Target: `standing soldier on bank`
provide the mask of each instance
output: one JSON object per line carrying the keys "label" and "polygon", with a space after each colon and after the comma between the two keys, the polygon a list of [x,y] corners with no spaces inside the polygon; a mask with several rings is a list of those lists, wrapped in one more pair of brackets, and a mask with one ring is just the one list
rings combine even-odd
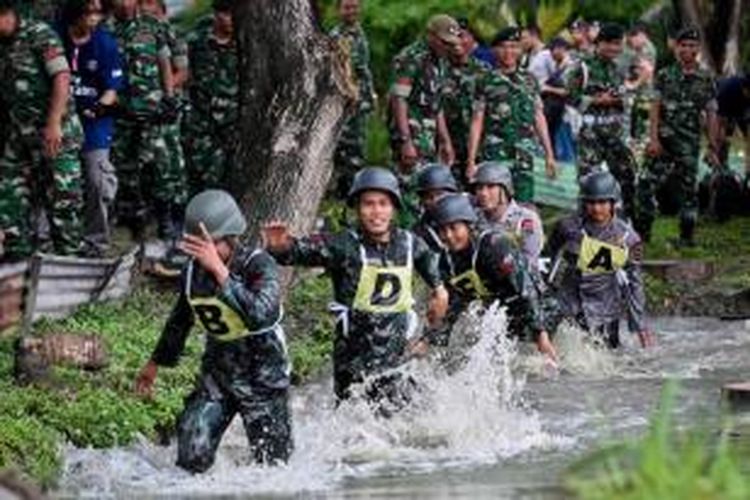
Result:
{"label": "standing soldier on bank", "polygon": [[357,171],[365,166],[366,129],[368,116],[374,110],[375,95],[372,75],[370,69],[370,55],[368,41],[359,21],[360,13],[360,0],[338,0],[340,23],[331,30],[330,36],[349,57],[353,81],[358,87],[358,97],[352,114],[347,121],[341,134],[334,157],[334,175],[333,184],[337,198],[345,200],[353,178]]}
{"label": "standing soldier on bank", "polygon": [[264,238],[267,248],[280,264],[325,268],[333,283],[335,302],[331,307],[337,318],[333,355],[334,369],[334,390],[338,400],[349,398],[353,384],[367,382],[366,395],[376,403],[388,403],[397,409],[405,403],[402,391],[404,376],[395,371],[410,354],[410,343],[417,327],[413,306],[413,274],[417,272],[431,290],[428,318],[432,326],[439,324],[447,309],[448,297],[439,275],[437,255],[430,251],[422,239],[412,233],[393,226],[394,214],[402,205],[398,182],[393,173],[383,168],[371,167],[357,172],[349,194],[349,205],[357,212],[358,228],[335,234],[323,234],[294,238],[284,223],[270,223],[265,227]]}
{"label": "standing soldier on bank", "polygon": [[110,159],[110,150],[114,133],[114,111],[117,101],[117,94],[124,86],[123,73],[116,41],[113,35],[99,25],[102,14],[99,2],[95,0],[68,0],[63,11],[63,21],[60,33],[63,39],[67,57],[72,71],[72,90],[76,100],[76,107],[83,124],[85,136],[82,152],[82,157],[86,180],[85,189],[85,234],[86,254],[99,257],[108,247],[111,232],[109,216],[116,195],[117,177]]}
{"label": "standing soldier on bank", "polygon": [[468,153],[467,148],[477,83],[485,73],[491,70],[490,66],[471,55],[471,51],[476,42],[469,31],[463,27],[461,31],[461,44],[456,52],[450,55],[446,77],[442,90],[442,100],[445,119],[455,153],[454,176],[464,185],[469,182],[465,177]]}
{"label": "standing soldier on bank", "polygon": [[36,245],[32,223],[32,213],[35,208],[45,208],[49,220],[54,252],[67,255],[74,254],[80,250],[82,197],[79,153],[84,131],[75,112],[70,91],[70,71],[61,40],[48,25],[20,15],[16,10],[14,0],[0,0],[0,103],[8,115],[7,136],[0,161],[0,230],[5,236],[5,259],[20,259],[32,254]]}
{"label": "standing soldier on bank", "polygon": [[556,174],[556,166],[538,83],[532,75],[518,66],[521,54],[519,29],[513,26],[499,31],[492,44],[498,60],[498,69],[485,74],[478,84],[468,148],[467,177],[472,179],[476,172],[476,162],[481,143],[481,158],[486,161],[512,161],[514,187],[518,200],[531,203],[533,196],[533,158],[539,147],[535,139],[539,140],[544,151],[547,175],[553,178]]}
{"label": "standing soldier on bank", "polygon": [[238,92],[237,51],[231,10],[234,0],[214,0],[212,17],[200,23],[191,36],[189,42],[191,78],[188,86],[191,105],[186,117],[183,129],[183,137],[191,192],[197,192],[208,187],[218,187],[227,188],[234,148],[237,144]]}
{"label": "standing soldier on bank", "polygon": [[578,153],[579,179],[598,169],[604,162],[621,186],[625,215],[634,221],[635,175],[635,159],[626,142],[626,113],[624,86],[624,77],[618,69],[617,60],[622,51],[624,31],[622,27],[616,24],[604,24],[597,39],[595,54],[585,59],[569,74],[568,87],[573,102],[581,113],[583,122],[578,139]]}
{"label": "standing soldier on bank", "polygon": [[698,215],[697,181],[700,153],[702,118],[705,113],[711,149],[709,154],[714,166],[718,163],[715,154],[718,149],[716,142],[717,118],[716,83],[710,72],[701,68],[698,62],[698,55],[700,51],[700,36],[695,28],[686,28],[679,33],[676,40],[676,62],[658,72],[655,85],[655,99],[651,108],[650,142],[648,146],[648,152],[652,159],[648,164],[639,185],[640,206],[637,228],[642,237],[648,241],[656,211],[655,192],[669,173],[675,173],[680,179],[680,191],[677,196],[680,207],[680,244],[690,246],[694,245],[694,230]]}
{"label": "standing soldier on bank", "polygon": [[461,42],[461,31],[457,21],[446,15],[435,15],[428,21],[426,40],[420,40],[402,50],[392,61],[392,78],[389,97],[389,123],[391,146],[395,162],[404,174],[410,174],[417,164],[437,161],[439,156],[442,163],[452,166],[455,156],[451,140],[447,128],[441,102],[441,89],[445,79],[447,57],[459,49]]}

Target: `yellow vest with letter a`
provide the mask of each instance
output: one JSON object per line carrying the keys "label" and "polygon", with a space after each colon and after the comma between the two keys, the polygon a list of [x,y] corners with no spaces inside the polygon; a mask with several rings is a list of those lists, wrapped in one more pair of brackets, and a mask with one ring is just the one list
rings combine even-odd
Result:
{"label": "yellow vest with letter a", "polygon": [[[283,314],[280,310],[279,319],[272,325],[260,330],[250,331],[240,314],[234,309],[216,296],[204,297],[192,297],[191,290],[193,267],[193,259],[188,264],[185,294],[194,313],[210,336],[222,342],[227,342],[258,334],[264,333],[274,329],[280,322]],[[260,252],[256,250],[249,259],[251,259]]]}
{"label": "yellow vest with letter a", "polygon": [[629,253],[627,248],[604,242],[591,237],[584,231],[581,242],[577,266],[580,272],[584,274],[600,274],[616,272],[624,267],[627,261]]}
{"label": "yellow vest with letter a", "polygon": [[360,253],[362,264],[357,290],[352,308],[354,310],[369,313],[404,313],[412,310],[414,300],[412,292],[413,263],[412,237],[409,233],[407,242],[408,248],[407,263],[402,266],[390,266],[374,265],[369,263],[364,246],[360,244]]}
{"label": "yellow vest with letter a", "polygon": [[[476,298],[482,299],[490,297],[491,295],[476,270],[476,265],[478,257],[479,249],[482,240],[488,233],[486,232],[481,234],[477,240],[476,247],[472,259],[472,266],[466,271],[449,279],[451,286],[458,290],[466,294],[471,294]],[[451,271],[453,271],[453,263],[450,261]]]}

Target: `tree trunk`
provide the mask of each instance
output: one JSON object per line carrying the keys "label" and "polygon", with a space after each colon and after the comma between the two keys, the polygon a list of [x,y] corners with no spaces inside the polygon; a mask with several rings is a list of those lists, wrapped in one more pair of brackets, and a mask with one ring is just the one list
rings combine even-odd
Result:
{"label": "tree trunk", "polygon": [[351,86],[344,76],[346,60],[317,28],[309,0],[237,0],[234,13],[239,59],[240,85],[240,137],[230,184],[248,220],[249,228],[248,234],[255,238],[262,223],[272,218],[279,218],[287,221],[294,232],[309,231],[313,225],[332,170],[332,156],[343,121],[346,106],[351,97]]}

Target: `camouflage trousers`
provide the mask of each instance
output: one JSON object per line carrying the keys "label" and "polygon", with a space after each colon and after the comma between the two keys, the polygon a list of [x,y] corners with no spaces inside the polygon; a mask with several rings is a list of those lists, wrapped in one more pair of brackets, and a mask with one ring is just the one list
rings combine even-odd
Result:
{"label": "camouflage trousers", "polygon": [[33,222],[35,212],[41,209],[45,210],[49,222],[54,252],[61,255],[77,254],[81,246],[83,200],[81,167],[79,157],[79,143],[65,139],[61,150],[55,159],[46,159],[43,154],[43,146],[36,131],[26,133],[15,126],[10,128],[0,163],[0,228],[5,234],[5,254],[3,258],[9,260],[21,259],[30,256],[36,249],[38,243]]}
{"label": "camouflage trousers", "polygon": [[117,123],[116,138],[113,147],[113,161],[117,171],[119,186],[116,205],[118,214],[125,219],[144,218],[148,208],[154,200],[183,206],[187,201],[187,181],[184,157],[180,140],[180,124],[158,124],[121,118]]}
{"label": "camouflage trousers", "polygon": [[206,189],[226,189],[231,177],[230,170],[237,141],[237,132],[234,126],[219,127],[214,125],[210,118],[199,115],[193,111],[186,116],[183,129],[182,140],[186,163],[190,196],[193,196]]}
{"label": "camouflage trousers", "polygon": [[645,163],[638,180],[638,212],[636,220],[636,230],[645,237],[650,234],[651,227],[658,211],[656,192],[663,183],[667,181],[668,177],[674,175],[679,179],[678,188],[675,198],[680,208],[680,219],[682,223],[694,224],[698,216],[698,190],[697,179],[699,167],[699,158],[700,152],[696,147],[698,143],[689,144],[678,141],[670,141],[662,139],[662,145],[665,151],[659,158],[649,158]]}
{"label": "camouflage trousers", "polygon": [[535,142],[531,139],[522,139],[518,143],[511,146],[498,146],[485,147],[481,157],[485,161],[512,161],[511,175],[513,179],[514,197],[517,201],[527,203],[532,203],[534,195],[533,169],[534,163],[534,155],[539,148]]}
{"label": "camouflage trousers", "polygon": [[613,133],[605,133],[589,127],[585,127],[581,130],[578,140],[578,176],[582,177],[592,172],[599,170],[602,163],[606,162],[609,171],[618,180],[621,190],[624,215],[632,221],[635,221],[636,171],[636,163],[632,152],[621,136]]}
{"label": "camouflage trousers", "polygon": [[288,390],[260,387],[241,379],[233,379],[226,385],[219,385],[212,375],[203,373],[196,389],[189,395],[178,423],[178,450],[177,465],[191,472],[204,472],[212,466],[222,437],[235,415],[239,413],[242,419],[249,445],[250,457],[256,463],[270,465],[287,462],[293,448],[290,414],[288,404]]}
{"label": "camouflage trousers", "polygon": [[[418,162],[423,164],[436,162],[438,158],[437,141],[437,127],[435,119],[428,119],[418,120],[414,118],[409,118],[409,127],[412,140],[419,156]],[[391,141],[391,146],[394,163],[399,165],[401,156],[401,147],[403,143],[396,127],[392,122],[390,129]]]}
{"label": "camouflage trousers", "polygon": [[347,121],[342,131],[334,156],[334,173],[330,184],[336,199],[345,200],[355,174],[365,166],[366,128],[368,113],[357,113]]}

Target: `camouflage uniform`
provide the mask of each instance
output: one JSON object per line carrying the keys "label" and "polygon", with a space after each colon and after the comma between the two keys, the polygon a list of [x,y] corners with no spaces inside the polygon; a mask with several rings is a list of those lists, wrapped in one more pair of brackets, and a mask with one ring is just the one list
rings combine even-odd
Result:
{"label": "camouflage uniform", "polygon": [[424,240],[425,242],[432,251],[439,254],[444,248],[439,236],[439,229],[436,222],[429,212],[423,210],[421,216],[412,228],[412,232]]}
{"label": "camouflage uniform", "polygon": [[[317,235],[296,239],[288,252],[273,254],[280,264],[316,267],[324,267],[333,281],[335,305],[332,309],[338,316],[334,346],[334,390],[339,399],[350,397],[350,385],[363,381],[367,377],[396,368],[403,362],[410,330],[416,327],[412,304],[412,276],[415,269],[430,288],[434,289],[441,284],[436,256],[420,238],[407,231],[395,228],[387,245],[375,244],[359,231],[348,231],[333,235]],[[368,390],[368,394],[378,399],[383,392],[391,400],[393,384],[392,375],[385,375],[384,383],[377,381]],[[372,395],[370,390],[374,387],[376,395]]]}
{"label": "camouflage uniform", "polygon": [[[487,230],[472,238],[471,248],[459,253],[444,251],[440,259],[440,268],[442,276],[448,287],[451,299],[449,313],[445,325],[452,325],[473,300],[483,300],[487,305],[497,301],[508,308],[508,331],[511,335],[535,341],[541,332],[548,329],[546,323],[545,310],[534,279],[528,268],[527,261],[510,237],[502,231],[494,230]],[[450,326],[432,334],[431,342],[441,344],[447,344]]]}
{"label": "camouflage uniform", "polygon": [[619,320],[626,316],[630,332],[637,333],[644,331],[645,299],[641,269],[643,251],[640,237],[629,224],[618,217],[605,226],[595,225],[578,214],[564,219],[557,224],[549,241],[549,253],[559,260],[562,268],[560,280],[554,280],[559,302],[564,314],[590,331],[598,333],[605,337],[611,347],[619,346]]}
{"label": "camouflage uniform", "polygon": [[374,91],[373,78],[369,67],[370,61],[369,43],[361,26],[359,23],[352,25],[341,24],[333,28],[330,33],[331,38],[339,45],[344,53],[349,55],[354,80],[358,87],[358,99],[355,109],[342,130],[334,157],[336,195],[341,199],[345,198],[352,180],[356,172],[365,166],[366,128],[368,115],[374,108]]}
{"label": "camouflage uniform", "polygon": [[701,131],[701,115],[704,110],[716,111],[716,86],[714,78],[707,70],[697,69],[695,73],[685,74],[677,62],[659,71],[655,84],[655,98],[660,104],[659,138],[664,150],[663,155],[648,162],[639,182],[639,206],[638,229],[645,237],[649,232],[657,210],[655,196],[656,191],[669,175],[677,175],[680,180],[680,192],[677,196],[681,206],[680,217],[683,223],[694,224],[698,214],[697,179],[700,153]]}
{"label": "camouflage uniform", "polygon": [[212,465],[221,437],[236,414],[241,413],[253,459],[261,464],[287,460],[292,450],[291,424],[288,403],[288,389],[290,382],[290,368],[283,330],[279,323],[281,316],[281,293],[277,266],[267,253],[240,247],[229,264],[230,278],[220,289],[210,274],[198,266],[189,265],[183,276],[182,292],[172,311],[151,358],[159,366],[176,366],[197,316],[208,334],[197,386],[188,397],[178,424],[178,465],[193,472],[203,472]]}
{"label": "camouflage uniform", "polygon": [[[390,99],[403,99],[408,105],[408,118],[411,137],[418,152],[420,163],[437,161],[436,135],[437,131],[437,119],[442,108],[441,97],[441,89],[445,80],[446,70],[445,62],[432,52],[426,41],[418,41],[402,50],[393,60],[390,93]],[[394,157],[398,162],[403,141],[389,105],[389,123],[391,146]]]}
{"label": "camouflage uniform", "polygon": [[195,193],[205,188],[218,187],[226,187],[233,160],[232,156],[238,140],[238,128],[237,124],[239,100],[238,94],[237,49],[234,40],[227,44],[218,43],[213,32],[213,17],[200,22],[190,39],[189,46],[191,77],[189,88],[191,107],[186,116],[183,137],[187,161],[191,192]]}
{"label": "camouflage uniform", "polygon": [[62,43],[50,27],[44,23],[20,17],[16,33],[9,39],[0,44],[0,100],[9,119],[0,167],[0,227],[5,233],[6,258],[14,259],[29,256],[35,248],[32,212],[43,207],[47,211],[55,253],[72,254],[79,251],[82,231],[81,214],[83,205],[79,153],[83,138],[83,129],[75,111],[73,97],[69,97],[66,111],[62,119],[63,140],[61,149],[55,159],[46,159],[43,155],[44,146],[41,137],[41,130],[45,127],[54,76],[69,70]]}
{"label": "camouflage uniform", "polygon": [[483,140],[480,155],[482,160],[487,161],[513,160],[512,173],[516,199],[523,202],[531,202],[533,198],[533,156],[539,149],[535,139],[535,113],[542,105],[539,84],[530,73],[520,69],[510,73],[504,73],[498,70],[487,73],[479,80],[476,100],[474,106],[474,111],[484,111]]}
{"label": "camouflage uniform", "polygon": [[473,111],[474,99],[478,82],[491,69],[481,61],[470,56],[465,65],[457,64],[451,64],[448,68],[442,90],[442,97],[443,109],[448,130],[452,140],[456,156],[456,166],[458,171],[454,171],[454,176],[464,182],[465,170],[468,154],[468,141]]}
{"label": "camouflage uniform", "polygon": [[578,152],[579,178],[599,169],[602,162],[606,162],[610,172],[615,176],[621,187],[625,214],[632,220],[634,216],[635,180],[636,165],[633,155],[626,142],[625,122],[626,122],[624,102],[622,107],[601,108],[592,104],[593,97],[602,92],[611,91],[624,97],[624,79],[618,68],[616,61],[607,60],[597,55],[593,55],[578,65],[571,71],[567,85],[573,102],[582,114],[583,123],[578,138]]}
{"label": "camouflage uniform", "polygon": [[163,88],[159,61],[171,60],[172,54],[167,33],[161,21],[151,15],[141,15],[132,20],[118,23],[116,29],[128,82],[122,103],[124,115],[118,120],[113,155],[120,183],[117,202],[118,212],[123,219],[131,220],[136,225],[144,223],[148,198],[167,204],[182,205],[186,202],[187,194],[185,173],[174,160],[170,152],[173,145],[169,133],[169,127],[163,123],[165,93]]}

